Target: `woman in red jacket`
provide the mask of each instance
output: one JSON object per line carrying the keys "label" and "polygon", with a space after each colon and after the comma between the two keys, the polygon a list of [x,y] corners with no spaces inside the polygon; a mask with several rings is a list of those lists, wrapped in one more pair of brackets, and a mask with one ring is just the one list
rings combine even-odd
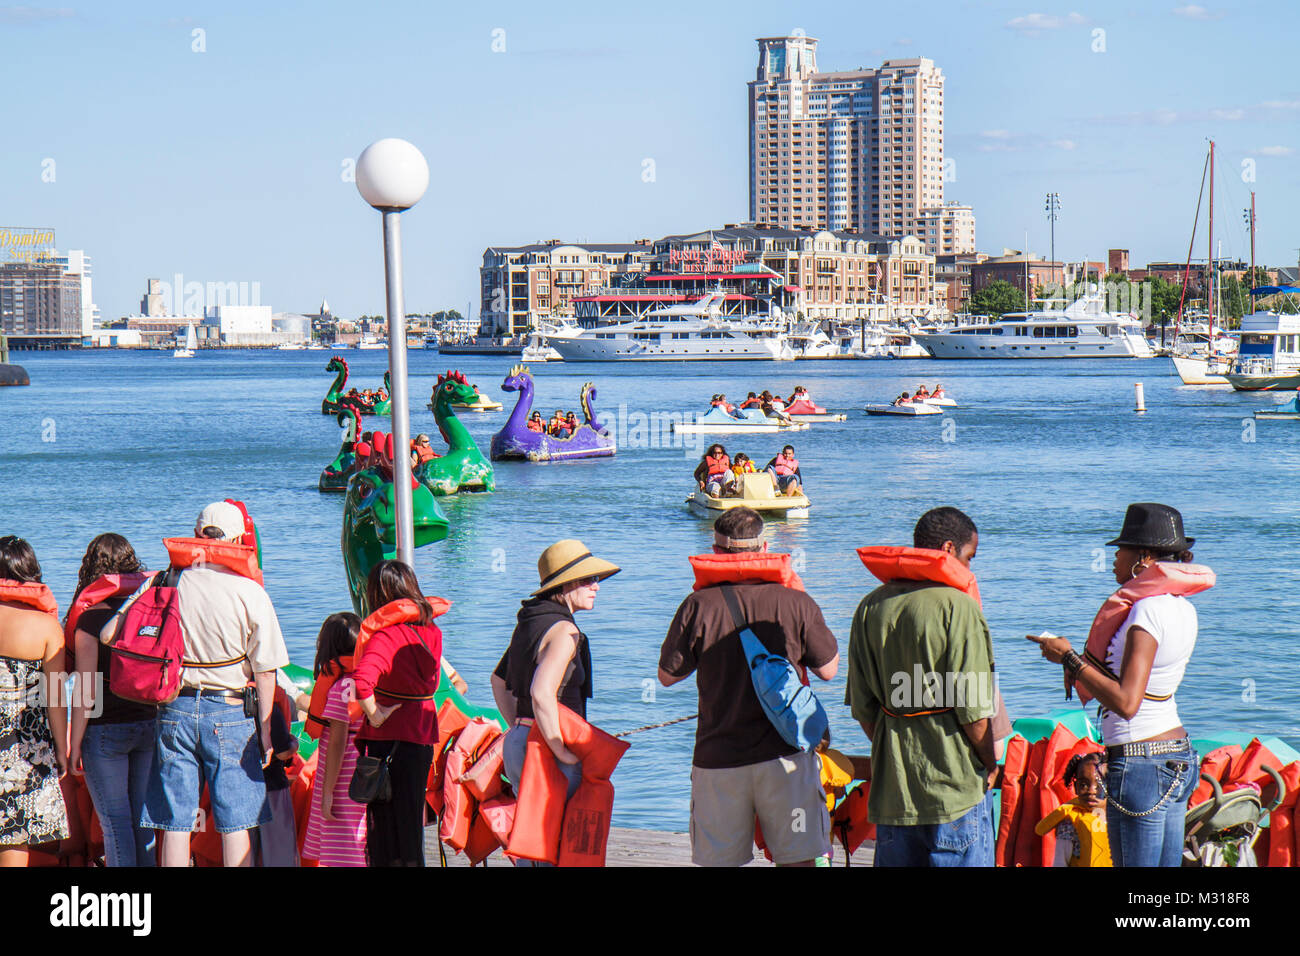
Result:
{"label": "woman in red jacket", "polygon": [[442,633],[433,623],[434,612],[422,593],[413,569],[398,560],[383,560],[373,568],[367,583],[367,605],[376,611],[396,601],[411,601],[410,621],[381,627],[366,642],[354,673],[356,696],[367,718],[358,736],[358,747],[365,754],[389,759],[392,800],[367,804],[367,857],[370,866],[424,866],[423,839],[426,783],[438,737],[437,710],[433,697],[439,681]]}

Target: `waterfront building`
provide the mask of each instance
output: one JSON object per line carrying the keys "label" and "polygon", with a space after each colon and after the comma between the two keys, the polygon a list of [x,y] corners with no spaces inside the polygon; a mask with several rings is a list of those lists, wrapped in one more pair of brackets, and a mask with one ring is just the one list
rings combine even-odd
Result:
{"label": "waterfront building", "polygon": [[495,336],[517,336],[545,322],[574,316],[573,299],[587,291],[630,280],[629,274],[644,271],[644,259],[649,253],[648,240],[630,244],[575,244],[554,240],[514,247],[490,247],[485,250],[480,271],[481,285],[480,334]]}
{"label": "waterfront building", "polygon": [[80,274],[68,272],[67,261],[51,254],[42,254],[29,261],[17,261],[0,264],[0,332],[7,336],[11,347],[17,349],[67,348],[81,343],[83,335],[82,278]]}
{"label": "waterfront building", "polygon": [[1032,294],[1037,287],[1055,283],[1068,282],[1070,278],[1064,270],[1062,262],[1044,260],[1041,256],[1030,252],[1004,249],[1002,255],[985,258],[982,262],[972,264],[970,268],[970,291],[971,295],[995,281],[1006,281],[1024,293]]}
{"label": "waterfront building", "polygon": [[887,322],[906,315],[927,316],[934,312],[935,261],[916,236],[897,239],[828,230],[795,230],[746,222],[693,233],[666,236],[650,244],[646,270],[636,281],[598,289],[576,299],[577,317],[583,322],[637,317],[654,308],[697,300],[706,292],[720,287],[726,295],[722,310],[728,315],[762,315],[779,312],[793,321]]}
{"label": "waterfront building", "polygon": [[[969,206],[946,206],[944,199],[944,75],[930,58],[887,59],[878,67],[824,73],[817,71],[816,38],[796,36],[758,38],[759,58],[756,79],[749,83],[749,178],[750,220],[788,228],[899,237],[915,235],[923,239],[930,254],[974,251],[974,215]],[[944,222],[951,230],[945,246]]]}
{"label": "waterfront building", "polygon": [[100,310],[93,302],[92,281],[92,258],[82,250],[70,250],[65,254],[51,253],[50,259],[63,267],[66,273],[77,277],[80,285],[80,304],[81,333],[83,340],[89,340],[93,333],[100,325]]}
{"label": "waterfront building", "polygon": [[[968,311],[972,290],[971,269],[988,258],[986,254],[975,252],[970,253],[938,255],[935,259],[936,304],[942,303],[946,312],[953,314]],[[939,291],[939,285],[943,287],[941,295]]]}

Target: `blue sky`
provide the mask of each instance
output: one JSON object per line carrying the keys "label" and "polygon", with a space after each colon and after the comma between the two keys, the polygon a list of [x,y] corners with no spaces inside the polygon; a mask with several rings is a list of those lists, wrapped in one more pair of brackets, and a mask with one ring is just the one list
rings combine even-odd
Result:
{"label": "blue sky", "polygon": [[[756,67],[756,38],[802,30],[818,39],[821,70],[871,66],[891,56],[929,56],[946,72],[946,151],[957,171],[944,196],[974,204],[980,249],[1048,245],[1043,193],[1061,193],[1057,256],[1100,258],[1110,246],[1130,248],[1134,263],[1185,257],[1207,138],[1217,139],[1220,157],[1216,220],[1225,255],[1250,253],[1240,211],[1257,190],[1260,262],[1294,265],[1300,241],[1300,94],[1293,9],[1281,2],[1047,4],[1043,2],[890,3],[373,3],[113,2],[6,5],[0,0],[0,56],[9,84],[6,146],[0,153],[0,226],[53,226],[61,249],[85,248],[95,259],[95,297],[106,319],[135,312],[147,277],[260,284],[262,302],[284,312],[314,309],[324,295],[341,316],[383,311],[379,218],[341,177],[344,162],[383,135],[408,138],[427,154],[433,179],[426,198],[404,217],[407,310],[478,307],[478,268],[484,246],[552,238],[619,242],[741,221],[748,215],[746,86]],[[654,160],[654,181],[642,181],[643,160]],[[504,30],[504,53],[491,49],[497,29]]]}

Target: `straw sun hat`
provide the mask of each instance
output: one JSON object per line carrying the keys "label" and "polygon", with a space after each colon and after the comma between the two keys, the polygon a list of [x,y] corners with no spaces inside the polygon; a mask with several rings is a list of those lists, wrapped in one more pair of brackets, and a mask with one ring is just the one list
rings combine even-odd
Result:
{"label": "straw sun hat", "polygon": [[543,552],[538,561],[540,586],[532,595],[539,596],[571,582],[593,577],[602,580],[620,571],[618,566],[593,556],[590,551],[582,542],[575,539],[566,539],[555,543]]}

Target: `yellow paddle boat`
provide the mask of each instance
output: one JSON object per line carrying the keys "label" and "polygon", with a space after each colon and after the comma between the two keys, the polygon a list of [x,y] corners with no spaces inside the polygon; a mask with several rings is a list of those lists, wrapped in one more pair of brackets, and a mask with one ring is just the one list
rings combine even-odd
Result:
{"label": "yellow paddle boat", "polygon": [[809,516],[810,501],[802,492],[786,495],[778,494],[772,475],[765,471],[738,476],[739,494],[734,496],[714,497],[701,490],[695,492],[686,498],[686,503],[693,512],[702,516],[716,517],[721,512],[742,506],[751,508],[766,517],[781,518],[805,518]]}

